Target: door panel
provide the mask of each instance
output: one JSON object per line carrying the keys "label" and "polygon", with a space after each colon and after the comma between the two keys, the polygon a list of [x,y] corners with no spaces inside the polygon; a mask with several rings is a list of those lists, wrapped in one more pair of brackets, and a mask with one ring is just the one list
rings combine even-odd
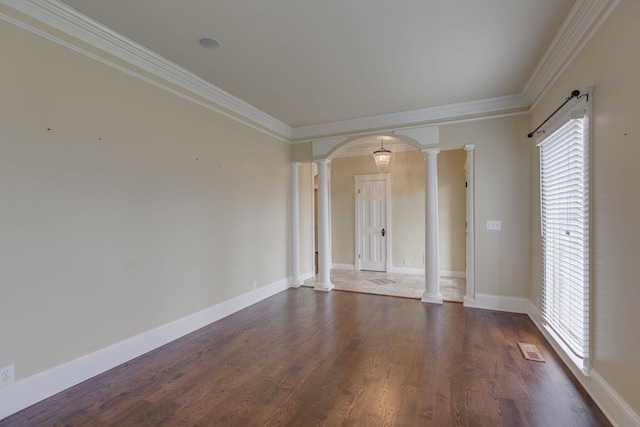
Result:
{"label": "door panel", "polygon": [[359,232],[360,240],[360,268],[363,270],[382,271],[386,271],[386,253],[387,249],[386,244],[387,238],[382,234],[386,234],[386,183],[383,179],[379,181],[366,181],[361,183],[359,188],[358,207],[358,211],[360,228]]}

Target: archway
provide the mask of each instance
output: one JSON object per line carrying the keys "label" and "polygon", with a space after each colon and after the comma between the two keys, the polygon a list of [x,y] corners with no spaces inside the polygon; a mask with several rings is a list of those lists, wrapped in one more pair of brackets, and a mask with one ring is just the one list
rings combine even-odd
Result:
{"label": "archway", "polygon": [[[413,151],[420,150],[424,157],[425,179],[425,199],[427,195],[427,190],[430,181],[438,182],[434,174],[437,169],[429,173],[429,161],[432,169],[439,152],[438,146],[425,147],[412,138],[394,133],[380,133],[350,138],[343,137],[318,141],[318,150],[314,150],[313,162],[317,165],[320,175],[324,173],[324,177],[318,181],[319,193],[323,191],[323,182],[326,195],[325,206],[318,210],[321,218],[321,211],[325,210],[324,217],[326,224],[321,228],[325,230],[325,254],[319,253],[318,290],[330,291],[333,287],[330,278],[330,270],[334,265],[331,249],[331,222],[338,227],[339,216],[330,221],[332,216],[336,216],[335,209],[330,214],[329,207],[329,178],[332,174],[330,165],[333,160],[336,164],[343,156],[361,149],[363,158],[370,159],[372,166],[374,161],[369,155],[380,145],[380,139],[384,140],[385,148],[393,145],[393,141]],[[441,303],[441,297],[439,291],[439,275],[437,233],[437,218],[435,230],[427,231],[429,226],[427,220],[429,216],[425,214],[425,242],[430,239],[433,244],[434,238],[437,243],[429,248],[426,244],[424,248],[426,266],[422,267],[426,277],[435,272],[435,286],[426,286],[423,301]],[[466,254],[467,262],[466,275],[469,279],[470,284],[473,284],[473,259],[469,259],[469,250]],[[473,286],[469,286],[465,302],[474,302]],[[468,145],[465,149],[472,162],[473,147]],[[467,209],[467,223],[472,223],[473,219]],[[435,208],[437,211],[437,189],[435,190]],[[436,260],[435,264],[428,265],[427,260]],[[466,245],[472,249],[473,236],[471,235],[471,243]],[[395,261],[394,268],[403,264],[401,259],[400,264]],[[423,207],[423,212],[427,213],[429,208]],[[317,239],[322,240],[322,231]],[[334,182],[334,187],[341,184]],[[335,261],[340,265],[340,258]],[[473,196],[469,199],[473,204]],[[324,278],[322,274],[323,268],[325,272]],[[474,193],[472,187],[470,195]],[[334,239],[337,234],[334,230]],[[324,203],[319,199],[319,204]],[[343,237],[339,232],[338,237]],[[473,229],[467,230],[472,233]],[[349,233],[350,237],[355,234]],[[321,262],[324,257],[325,263]]]}

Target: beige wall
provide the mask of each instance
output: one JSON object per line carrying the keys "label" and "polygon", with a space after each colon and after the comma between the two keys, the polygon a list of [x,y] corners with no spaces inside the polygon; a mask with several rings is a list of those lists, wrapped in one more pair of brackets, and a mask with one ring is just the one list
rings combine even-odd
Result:
{"label": "beige wall", "polygon": [[[424,202],[425,168],[424,155],[418,150],[394,153],[388,171],[391,175],[391,214],[392,266],[397,268],[424,269],[423,257],[424,249]],[[440,270],[465,272],[465,189],[464,165],[467,154],[462,150],[441,151],[438,157],[438,163],[440,232]],[[353,265],[355,261],[355,189],[354,176],[378,173],[371,155],[333,159],[331,163],[332,203],[332,229],[333,263]],[[404,259],[409,259],[409,265],[404,265]]]}
{"label": "beige wall", "polygon": [[[418,150],[394,153],[388,171],[391,175],[391,208],[392,266],[403,267],[403,259],[408,258],[411,264],[405,268],[425,268],[421,258],[424,251],[424,155]],[[333,159],[331,163],[332,251],[333,263],[354,265],[355,260],[355,175],[372,174],[378,173],[372,156],[360,156]]]}
{"label": "beige wall", "polygon": [[[637,44],[640,39],[640,1],[623,0],[592,39],[534,109],[529,125],[534,127],[557,107],[572,90],[594,86],[592,128],[591,259],[592,317],[591,336],[592,366],[636,413],[640,415],[640,370],[637,356],[640,352],[640,335],[634,329],[640,322],[638,265],[640,261],[640,229],[638,225],[640,169],[637,165],[640,153],[640,57]],[[531,179],[531,251],[532,255],[531,300],[537,301],[540,288],[540,231],[539,210],[538,151],[530,141],[532,170]]]}
{"label": "beige wall", "polygon": [[46,40],[0,20],[0,192],[2,199],[0,206],[0,281],[2,305],[0,312],[0,366],[15,364],[18,380],[250,291],[254,279],[259,287],[288,277],[289,149],[288,145]]}
{"label": "beige wall", "polygon": [[462,148],[455,150],[444,150],[439,153],[437,163],[438,171],[439,253],[440,270],[464,273],[466,268],[466,224],[466,208],[465,165],[467,154]]}
{"label": "beige wall", "polygon": [[305,274],[313,271],[314,265],[314,250],[313,229],[314,231],[313,189],[312,163],[302,163],[299,168],[299,221],[300,231],[299,235],[300,239],[300,274]]}
{"label": "beige wall", "polygon": [[[523,115],[495,119],[465,122],[440,126],[440,149],[460,148],[467,144],[475,144],[475,262],[476,272],[475,279],[476,293],[511,297],[528,298],[529,292],[529,151],[526,135],[529,119]],[[485,225],[486,220],[502,220],[502,231],[487,231]]]}
{"label": "beige wall", "polygon": [[[466,144],[475,144],[475,188],[476,272],[475,279],[476,293],[510,297],[529,298],[529,148],[526,136],[529,121],[525,114],[509,117],[449,124],[440,127],[440,141],[441,155],[447,156],[447,150],[461,149]],[[403,268],[403,258],[410,258],[410,268],[424,268],[422,261],[424,250],[424,156],[418,150],[394,154],[390,167],[392,190],[392,224],[393,266]],[[375,166],[370,156],[338,158],[332,161],[332,228],[333,262],[339,264],[354,264],[354,175],[376,173]],[[487,231],[484,224],[488,220],[502,220],[502,231]],[[447,250],[441,240],[443,252]]]}

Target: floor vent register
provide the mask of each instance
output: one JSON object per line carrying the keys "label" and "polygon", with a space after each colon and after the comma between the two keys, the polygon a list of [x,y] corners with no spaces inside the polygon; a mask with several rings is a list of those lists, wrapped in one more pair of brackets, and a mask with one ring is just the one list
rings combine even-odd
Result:
{"label": "floor vent register", "polygon": [[525,359],[528,360],[542,362],[546,362],[537,348],[534,344],[524,343],[517,343]]}

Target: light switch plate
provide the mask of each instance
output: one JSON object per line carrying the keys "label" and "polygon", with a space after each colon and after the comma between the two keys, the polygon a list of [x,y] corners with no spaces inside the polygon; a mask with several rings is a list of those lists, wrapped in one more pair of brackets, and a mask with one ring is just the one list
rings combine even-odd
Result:
{"label": "light switch plate", "polygon": [[501,221],[496,220],[492,220],[490,221],[486,221],[486,230],[495,231],[500,231],[501,229]]}

